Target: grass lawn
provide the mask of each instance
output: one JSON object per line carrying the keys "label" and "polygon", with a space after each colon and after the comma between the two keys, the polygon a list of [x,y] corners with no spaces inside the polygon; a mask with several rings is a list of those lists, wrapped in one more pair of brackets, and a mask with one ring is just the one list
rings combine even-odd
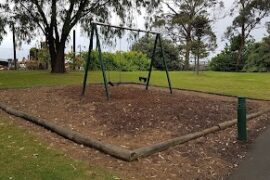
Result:
{"label": "grass lawn", "polygon": [[[173,87],[177,88],[222,94],[238,96],[243,96],[260,99],[270,100],[270,74],[266,73],[234,73],[212,72],[204,72],[198,76],[191,72],[170,72]],[[20,71],[18,72],[0,72],[0,88],[17,88],[39,86],[73,85],[82,83],[83,76],[83,72],[75,72],[63,74],[51,74],[45,71],[30,71],[28,72]],[[138,82],[138,76],[147,76],[147,72],[126,72],[120,74],[116,72],[108,72],[108,78],[112,81],[117,81],[120,79],[124,82]],[[164,72],[154,72],[151,80],[151,84],[165,86],[167,85],[166,77]],[[101,73],[99,72],[89,72],[89,82],[102,82]]]}
{"label": "grass lawn", "polygon": [[55,179],[53,180],[62,179],[69,180],[84,179],[113,179],[113,175],[99,168],[92,169],[81,162],[77,162],[66,157],[60,152],[55,150],[47,149],[45,144],[36,139],[25,130],[19,128],[15,126],[10,122],[0,117],[0,175],[0,179],[45,179]]}

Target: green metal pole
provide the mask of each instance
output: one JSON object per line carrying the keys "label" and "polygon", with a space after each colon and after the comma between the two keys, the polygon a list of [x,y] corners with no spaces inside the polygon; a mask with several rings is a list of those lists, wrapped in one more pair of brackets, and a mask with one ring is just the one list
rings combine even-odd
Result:
{"label": "green metal pole", "polygon": [[168,82],[170,92],[172,95],[172,89],[171,82],[170,78],[167,64],[165,59],[163,46],[162,42],[162,38],[160,34],[159,36],[159,40],[162,56],[163,64],[165,68],[166,72],[166,74]]}
{"label": "green metal pole", "polygon": [[148,90],[151,76],[152,71],[153,67],[153,63],[155,59],[156,50],[157,46],[158,38],[159,38],[159,34],[158,33],[155,40],[154,49],[152,53],[151,61],[148,75],[146,86],[146,90]]}
{"label": "green metal pole", "polygon": [[90,43],[89,47],[88,56],[85,69],[85,72],[83,84],[82,96],[86,95],[85,94],[86,87],[88,75],[88,72],[91,60],[91,54],[93,49],[93,45],[94,31],[96,25],[94,24],[92,24],[92,26],[90,38]]}
{"label": "green metal pole", "polygon": [[100,43],[98,32],[97,28],[95,25],[96,37],[97,45],[99,57],[99,61],[101,66],[103,78],[105,89],[106,95],[108,100],[110,99],[109,95],[108,84],[107,78],[106,76],[104,63],[102,57],[102,53]]}
{"label": "green metal pole", "polygon": [[247,123],[246,106],[246,98],[242,97],[239,97],[238,100],[238,121],[237,125],[238,129],[238,140],[243,141],[247,141]]}

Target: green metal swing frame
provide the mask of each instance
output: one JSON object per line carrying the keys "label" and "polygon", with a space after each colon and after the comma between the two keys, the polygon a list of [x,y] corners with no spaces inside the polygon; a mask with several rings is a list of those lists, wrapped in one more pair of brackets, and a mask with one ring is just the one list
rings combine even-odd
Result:
{"label": "green metal swing frame", "polygon": [[165,68],[166,72],[166,75],[168,83],[170,93],[172,94],[172,86],[168,69],[164,54],[164,51],[162,43],[162,38],[160,33],[156,32],[143,30],[120,26],[116,26],[114,25],[97,22],[92,22],[91,25],[91,29],[90,42],[87,60],[85,70],[84,78],[83,83],[82,96],[86,95],[85,94],[90,64],[92,59],[91,60],[91,55],[93,50],[94,42],[94,36],[96,36],[96,40],[98,53],[98,57],[101,67],[105,92],[107,98],[109,101],[110,97],[108,83],[108,79],[107,79],[105,66],[102,57],[102,53],[100,41],[99,34],[97,26],[109,27],[114,28],[131,31],[149,33],[155,35],[156,35],[154,47],[152,54],[150,66],[148,73],[148,76],[146,86],[146,90],[148,90],[153,68],[153,64],[156,59],[156,52],[158,44],[159,44],[161,51],[163,64]]}

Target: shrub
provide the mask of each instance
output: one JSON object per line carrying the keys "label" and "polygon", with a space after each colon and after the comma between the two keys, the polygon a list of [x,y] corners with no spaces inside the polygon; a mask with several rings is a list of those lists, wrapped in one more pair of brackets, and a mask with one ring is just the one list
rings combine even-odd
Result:
{"label": "shrub", "polygon": [[[106,70],[111,71],[147,71],[150,65],[150,59],[144,54],[140,52],[135,51],[123,52],[118,51],[114,53],[108,52],[101,53],[103,54],[102,55],[103,60]],[[98,52],[93,50],[92,55],[92,59],[89,70],[100,70],[101,68],[100,63],[98,57]],[[88,56],[88,52],[84,52],[82,56],[86,63],[86,61]]]}
{"label": "shrub", "polygon": [[212,71],[235,71],[236,69],[236,65],[235,61],[236,61],[233,54],[231,53],[223,52],[219,54],[216,57],[212,58],[212,59],[209,66]]}
{"label": "shrub", "polygon": [[36,61],[27,61],[26,64],[26,68],[29,70],[38,70],[39,68],[38,62]]}

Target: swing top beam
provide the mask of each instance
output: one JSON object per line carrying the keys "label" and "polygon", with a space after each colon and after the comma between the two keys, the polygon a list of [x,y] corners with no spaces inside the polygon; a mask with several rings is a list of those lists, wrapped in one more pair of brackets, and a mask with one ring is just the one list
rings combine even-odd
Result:
{"label": "swing top beam", "polygon": [[96,25],[102,26],[115,28],[119,29],[128,30],[136,32],[150,33],[151,34],[160,35],[160,33],[158,32],[145,30],[133,28],[123,26],[119,26],[106,23],[96,22],[91,22],[91,24]]}

